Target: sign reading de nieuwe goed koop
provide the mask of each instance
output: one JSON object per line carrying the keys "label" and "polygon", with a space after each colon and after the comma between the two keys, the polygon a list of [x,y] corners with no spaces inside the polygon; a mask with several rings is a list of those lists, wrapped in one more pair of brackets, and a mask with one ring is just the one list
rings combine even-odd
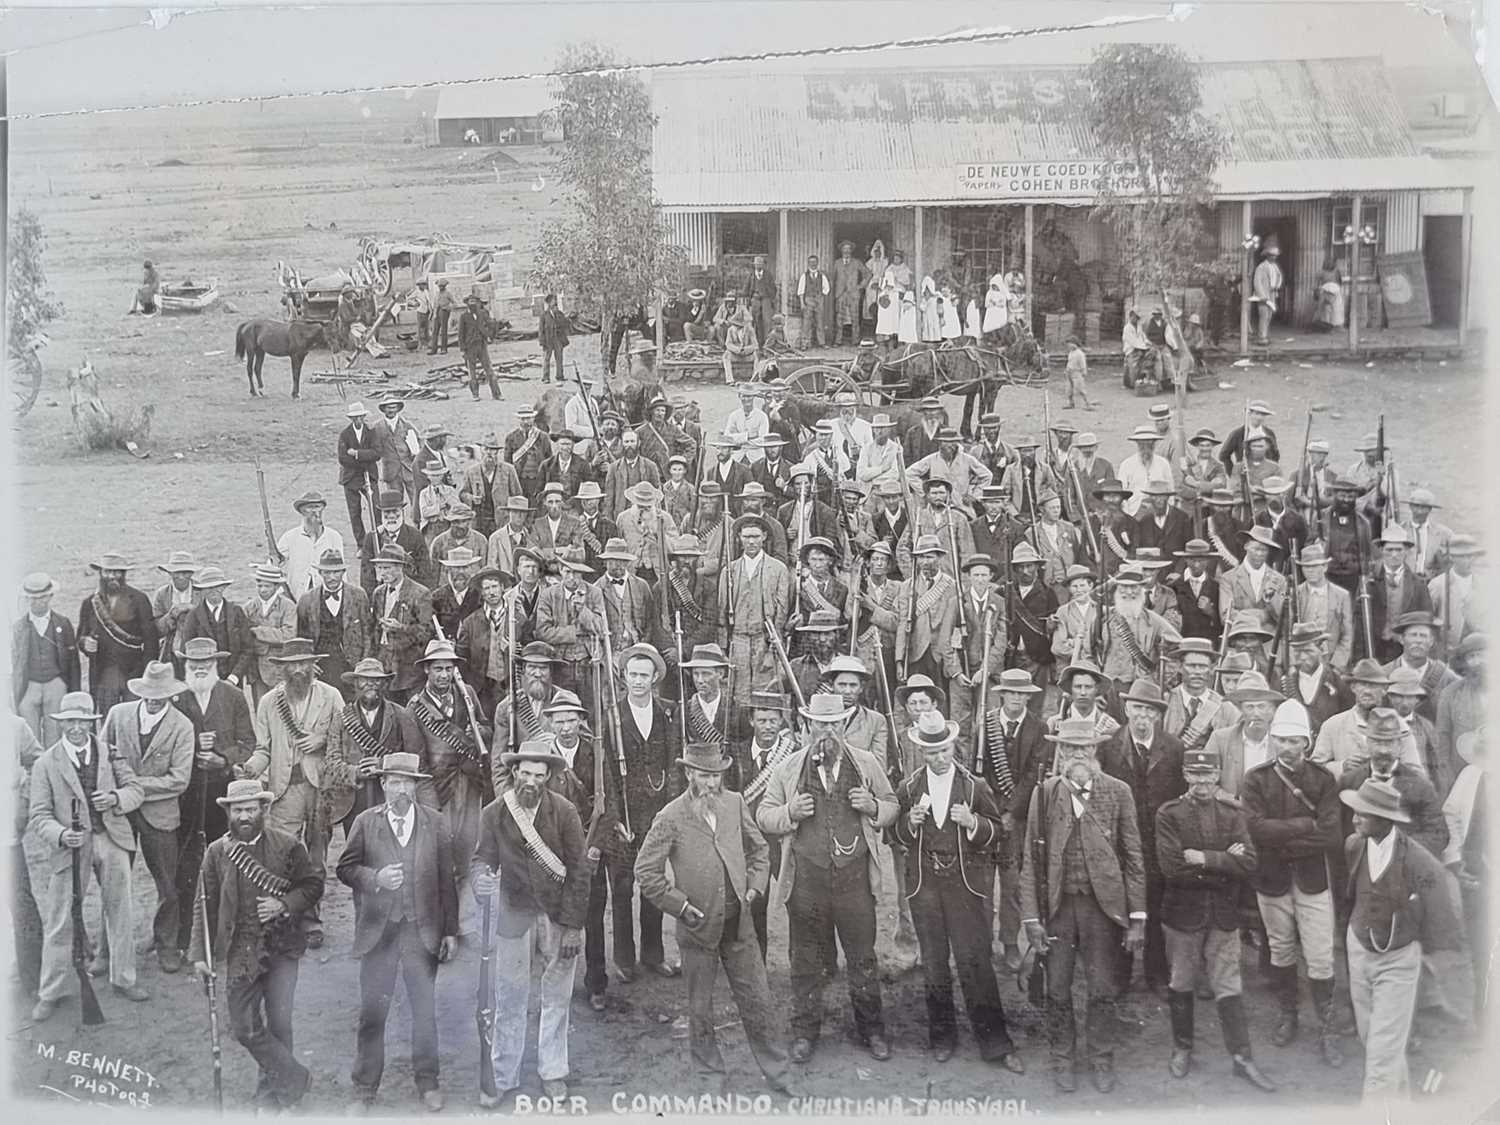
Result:
{"label": "sign reading de nieuwe goed koop", "polygon": [[960,197],[992,199],[1068,199],[1091,200],[1107,187],[1118,195],[1140,191],[1140,182],[1133,162],[1095,159],[1066,161],[1046,160],[963,163],[955,166],[957,193]]}

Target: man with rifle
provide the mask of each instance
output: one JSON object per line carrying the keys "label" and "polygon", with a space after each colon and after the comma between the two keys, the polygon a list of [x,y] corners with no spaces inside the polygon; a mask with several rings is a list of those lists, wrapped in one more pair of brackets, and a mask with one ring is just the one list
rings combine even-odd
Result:
{"label": "man with rifle", "polygon": [[1370,578],[1369,603],[1370,627],[1373,652],[1356,643],[1357,656],[1371,656],[1383,663],[1392,663],[1401,655],[1402,647],[1393,627],[1402,617],[1413,613],[1432,614],[1432,601],[1425,581],[1407,565],[1407,553],[1412,545],[1411,537],[1400,524],[1390,523],[1374,541],[1380,552],[1380,567],[1378,573]]}
{"label": "man with rifle", "polygon": [[227,811],[228,832],[209,844],[201,870],[199,895],[207,909],[195,910],[189,956],[196,974],[205,979],[210,975],[209,958],[227,984],[226,1002],[233,1035],[257,1063],[256,1107],[271,1114],[299,1104],[311,1084],[311,1072],[296,1057],[292,1020],[299,963],[308,945],[301,917],[316,906],[324,890],[324,874],[297,836],[269,823],[265,812],[272,795],[254,778],[233,780],[217,803]]}
{"label": "man with rifle", "polygon": [[76,971],[85,1000],[92,999],[81,903],[91,871],[100,886],[103,928],[113,950],[108,969],[114,991],[135,1001],[149,998],[137,983],[131,869],[136,845],[127,815],[139,807],[145,794],[127,763],[112,754],[95,731],[99,716],[87,692],[69,692],[49,717],[61,726],[62,736],[38,758],[31,770],[27,833],[28,865],[45,935],[37,1002],[31,1014],[34,1024],[47,1020],[71,989],[69,977]]}
{"label": "man with rifle", "polygon": [[[1026,841],[1022,838],[1032,790],[1050,774],[1053,754],[1045,740],[1046,730],[1039,716],[1038,704],[1044,693],[1024,669],[1014,668],[1003,671],[993,685],[999,701],[986,715],[986,749],[996,748],[1006,761],[1004,779],[997,770],[994,750],[986,754],[982,775],[999,800],[1001,837],[998,874],[1000,889],[998,904],[999,926],[1007,968],[1014,973],[1021,966],[1020,940],[1019,874]],[[995,788],[1008,780],[1009,793]]]}
{"label": "man with rifle", "polygon": [[944,683],[948,675],[950,661],[956,661],[952,649],[952,633],[957,614],[958,588],[952,576],[939,570],[946,551],[942,542],[935,534],[918,537],[913,552],[916,569],[911,578],[904,582],[897,600],[896,664],[898,681],[903,683],[916,674],[926,675],[934,683]]}
{"label": "man with rifle", "polygon": [[1003,669],[1008,645],[1008,623],[1003,602],[993,588],[997,570],[994,560],[987,556],[971,555],[963,560],[962,566],[966,587],[953,599],[949,627],[953,639],[950,653],[944,657],[944,669],[949,678],[950,718],[959,723],[960,741],[965,748],[973,745],[974,717],[982,681],[997,675]]}
{"label": "man with rifle", "polygon": [[1327,576],[1329,581],[1341,587],[1353,597],[1358,594],[1363,573],[1373,554],[1374,531],[1368,517],[1356,510],[1360,487],[1356,482],[1339,479],[1332,484],[1332,504],[1323,514],[1319,537],[1327,554]]}
{"label": "man with rifle", "polygon": [[898,626],[898,601],[902,584],[890,574],[894,561],[894,551],[889,543],[880,539],[866,551],[865,577],[856,590],[860,616],[858,635],[852,641],[853,654],[873,673],[867,693],[867,702],[878,702],[876,690],[881,673],[877,671],[877,646],[879,663],[884,665],[883,674],[887,691],[893,691],[897,685],[895,659],[896,634]]}
{"label": "man with rifle", "polygon": [[528,1015],[535,991],[540,1010],[536,1066],[544,1094],[555,1101],[566,1097],[569,1073],[568,1034],[574,976],[582,944],[591,877],[582,822],[573,804],[547,787],[553,772],[566,767],[550,738],[524,741],[516,751],[502,755],[501,765],[511,771],[510,785],[483,810],[468,880],[481,903],[500,893],[495,942],[494,1031],[491,1058],[495,1091],[480,1090],[480,1106],[490,1110],[519,1085],[527,1037]]}
{"label": "man with rifle", "polygon": [[743,517],[735,529],[743,552],[718,573],[718,602],[730,664],[742,673],[735,678],[734,699],[737,706],[747,704],[751,689],[766,686],[777,674],[766,634],[766,622],[779,631],[788,622],[791,604],[791,577],[786,564],[764,553],[767,521],[761,517]]}
{"label": "man with rifle", "polygon": [[450,961],[458,947],[458,866],[453,837],[445,815],[415,803],[417,784],[432,777],[420,771],[417,753],[397,752],[382,755],[375,771],[385,798],[356,816],[337,865],[337,877],[354,890],[356,915],[352,954],[360,959],[360,1008],[355,1059],[350,1077],[354,1095],[350,1112],[367,1114],[373,1106],[384,1069],[386,1023],[398,973],[405,979],[412,1024],[412,1071],[420,1100],[429,1112],[440,1112],[445,1102],[438,1086],[439,1059],[434,987],[439,963]]}
{"label": "man with rifle", "polygon": [[[750,736],[736,751],[736,759],[730,777],[735,783],[735,789],[741,794],[752,817],[756,815],[773,770],[787,757],[798,749],[797,735],[787,721],[788,702],[786,696],[775,690],[756,691],[750,695]],[[761,960],[765,960],[768,941],[767,906],[769,895],[760,895],[752,902],[750,912],[760,950]],[[769,849],[770,877],[780,878],[780,849]]]}

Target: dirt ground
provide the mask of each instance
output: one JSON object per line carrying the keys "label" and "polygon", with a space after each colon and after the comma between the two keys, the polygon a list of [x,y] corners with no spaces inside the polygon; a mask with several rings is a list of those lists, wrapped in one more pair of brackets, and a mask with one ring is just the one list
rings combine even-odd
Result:
{"label": "dirt ground", "polygon": [[[345,405],[334,387],[304,383],[302,402],[291,402],[286,360],[266,360],[266,398],[251,400],[232,345],[239,320],[277,313],[276,261],[318,274],[352,262],[359,234],[402,237],[442,230],[458,240],[514,242],[517,277],[524,278],[536,230],[554,205],[546,150],[516,150],[497,171],[473,154],[406,144],[411,114],[396,111],[352,124],[348,105],[297,105],[13,125],[12,202],[38,213],[48,234],[47,272],[68,309],[44,355],[49,377],[36,408],[15,430],[14,498],[20,531],[10,573],[47,569],[62,587],[56,604],[72,616],[93,582],[86,562],[105,549],[120,549],[139,563],[133,583],[152,590],[169,550],[186,549],[234,576],[233,598],[252,594],[247,568],[264,556],[252,457],[263,460],[277,533],[296,521],[289,500],[310,487],[330,495],[329,523],[349,534],[332,450]],[[1199,1005],[1197,1069],[1186,1081],[1168,1077],[1169,1029],[1163,1001],[1135,994],[1114,1095],[1055,1096],[1045,1070],[1045,1044],[1032,1029],[1018,1038],[1030,1072],[1019,1079],[983,1065],[966,1034],[954,1060],[938,1067],[926,1052],[921,975],[909,974],[886,987],[886,1012],[896,1056],[882,1066],[842,1040],[847,1007],[841,978],[829,992],[830,1026],[799,1084],[812,1097],[907,1098],[906,1113],[927,1108],[922,1099],[993,1099],[974,1110],[996,1114],[1023,1108],[1052,1114],[1120,1108],[1353,1104],[1361,1082],[1357,1040],[1345,1041],[1352,1061],[1337,1072],[1323,1067],[1308,1036],[1284,1051],[1266,1045],[1271,1013],[1265,983],[1247,958],[1246,986],[1258,1056],[1284,1092],[1268,1100],[1231,1078],[1211,1008]],[[1484,375],[1478,364],[1301,364],[1273,359],[1269,366],[1218,370],[1234,386],[1191,396],[1187,428],[1235,426],[1248,396],[1270,400],[1284,448],[1297,448],[1309,408],[1315,435],[1333,442],[1337,467],[1354,462],[1351,447],[1382,411],[1405,486],[1432,486],[1450,527],[1474,530],[1480,510],[1473,469],[1484,451]],[[203,997],[186,976],[166,977],[145,957],[140,976],[153,1001],[131,1006],[102,990],[109,1023],[86,1033],[72,1002],[35,1028],[19,1000],[10,1006],[12,1088],[33,1097],[118,1103],[142,1089],[157,1106],[202,1106],[212,1087]],[[613,1094],[700,1093],[677,1020],[686,1011],[683,984],[652,979],[612,988],[604,1019],[575,1004],[571,1050],[575,1089],[593,1111],[608,1112]],[[295,1009],[298,1053],[315,1072],[309,1110],[335,1112],[348,1095],[357,1001],[357,968],[348,955],[353,913],[347,889],[330,879],[326,912],[329,946],[305,961]],[[154,406],[149,460],[81,452],[70,431],[64,373],[88,358],[112,410]],[[477,960],[471,953],[439,974],[440,1033],[450,1114],[471,1109],[477,1084],[473,1013]],[[146,256],[170,279],[216,277],[233,312],[148,320],[123,317]],[[513,426],[516,408],[540,393],[536,368],[528,380],[503,380],[504,401],[472,403],[456,383],[452,400],[408,407],[414,425],[442,421],[464,441]],[[1122,391],[1117,368],[1092,375],[1099,410],[1064,412],[1061,379],[1053,379],[1052,411],[1100,434],[1102,454],[1118,464],[1148,403]],[[1416,1083],[1435,1069],[1440,1099],[1456,1109],[1480,1091],[1471,1044],[1434,1025],[1412,1063]],[[382,1105],[389,1112],[412,1112],[403,1000],[396,1002]],[[113,1089],[78,1087],[70,1050],[121,1060],[153,1074],[156,1086],[115,1078]],[[722,984],[722,1034],[736,1090],[763,1092]],[[1008,436],[1041,429],[1042,392],[1005,387],[998,402]],[[223,1026],[226,1104],[247,1106],[254,1067]],[[724,386],[683,386],[713,427],[735,406]],[[786,998],[785,913],[772,909],[772,993]],[[380,365],[404,380],[427,372],[427,357],[398,352]],[[138,931],[144,940],[153,895],[142,869]],[[1023,999],[1007,979],[1002,989],[1007,1008],[1022,1016]],[[1447,977],[1460,1004],[1468,994],[1461,966]],[[496,347],[496,356],[535,352],[534,344]],[[308,370],[326,367],[326,353],[313,354]]]}

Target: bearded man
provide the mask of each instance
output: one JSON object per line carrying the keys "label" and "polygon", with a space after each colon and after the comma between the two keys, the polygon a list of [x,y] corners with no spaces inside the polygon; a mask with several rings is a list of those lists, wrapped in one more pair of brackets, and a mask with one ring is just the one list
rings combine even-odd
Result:
{"label": "bearded man", "polygon": [[742,795],[723,790],[724,772],[731,767],[721,744],[687,744],[677,764],[683,766],[687,790],[665,806],[652,823],[637,857],[634,873],[643,893],[661,912],[676,917],[687,985],[691,1052],[700,1073],[726,1081],[724,1063],[715,1035],[714,982],[722,964],[752,1052],[770,1088],[788,1094],[787,1058],[779,1043],[764,962],[759,958],[753,919],[753,905],[768,894],[769,850]]}
{"label": "bearded man", "polygon": [[253,658],[247,666],[247,677],[253,703],[258,704],[259,699],[280,680],[279,668],[270,658],[280,653],[282,645],[296,635],[297,604],[285,594],[284,577],[278,568],[268,563],[256,565],[253,572],[256,594],[242,604],[253,642]]}
{"label": "bearded man", "polygon": [[553,679],[558,659],[552,646],[543,641],[534,641],[525,645],[520,652],[517,674],[520,684],[519,695],[514,690],[500,700],[495,710],[492,769],[492,784],[497,793],[503,786],[509,771],[499,764],[498,756],[523,741],[540,739],[554,732],[545,711],[559,690]]}
{"label": "bearded man", "polygon": [[1072,996],[1075,968],[1081,964],[1089,986],[1087,1033],[1093,1082],[1098,1092],[1109,1093],[1115,1085],[1113,1057],[1119,984],[1117,956],[1121,943],[1132,957],[1140,952],[1145,941],[1146,891],[1142,846],[1130,786],[1102,771],[1095,750],[1101,740],[1090,720],[1063,719],[1048,739],[1058,745],[1060,771],[1036,788],[1028,811],[1026,839],[1045,841],[1047,902],[1038,899],[1037,851],[1026,849],[1020,879],[1022,922],[1031,948],[1047,958],[1047,1026],[1054,1083],[1059,1092],[1075,1091],[1076,1031]]}
{"label": "bearded man", "polygon": [[[336,689],[314,677],[321,654],[314,652],[310,641],[298,638],[287,642],[278,661],[283,667],[283,682],[263,697],[255,712],[256,750],[239,771],[248,778],[268,780],[271,802],[265,817],[273,827],[303,840],[321,881],[324,872],[331,824],[343,817],[353,799],[353,776],[348,763],[328,754],[329,740],[344,702]],[[324,938],[315,898],[306,908],[307,946],[320,949]]]}
{"label": "bearded man", "polygon": [[803,1064],[811,1058],[823,1022],[823,992],[834,962],[835,935],[846,959],[856,1035],[877,1062],[889,1059],[875,953],[875,903],[880,891],[879,832],[894,822],[899,808],[882,763],[866,752],[850,748],[842,739],[842,729],[853,712],[837,695],[817,694],[799,712],[809,722],[805,747],[782,761],[773,771],[755,818],[762,832],[780,838],[781,865],[776,897],[787,908],[793,996],[791,1060]]}
{"label": "bearded man", "polygon": [[177,654],[184,664],[186,687],[172,702],[190,721],[194,740],[191,777],[179,800],[180,817],[177,832],[178,859],[176,885],[178,916],[176,939],[171,947],[183,959],[190,944],[197,882],[207,843],[223,835],[229,825],[222,806],[216,803],[226,792],[234,767],[247,761],[256,747],[252,715],[243,692],[220,680],[218,668],[222,655],[210,638],[196,638],[187,642]]}
{"label": "bearded man", "polygon": [[[319,583],[299,599],[296,614],[296,633],[315,649],[325,653],[320,668],[324,681],[339,691],[343,673],[360,661],[373,646],[369,632],[369,601],[365,590],[346,582],[345,562],[341,554],[329,550],[318,562]],[[273,656],[268,658],[273,667],[282,668],[285,664]],[[267,683],[280,683],[278,672],[277,677]],[[285,651],[284,643],[278,654]]]}
{"label": "bearded man", "polygon": [[310,1086],[311,1072],[295,1057],[292,1018],[299,963],[306,948],[302,916],[315,908],[323,892],[324,872],[297,837],[267,822],[266,805],[273,799],[256,779],[233,780],[217,803],[227,811],[229,831],[209,845],[202,867],[200,891],[210,910],[194,910],[190,955],[195,973],[206,981],[210,975],[207,951],[211,942],[214,971],[227,983],[226,1003],[233,1035],[255,1060],[258,1071],[256,1108],[273,1113],[296,1106]]}
{"label": "bearded man", "polygon": [[1146,606],[1146,587],[1150,581],[1143,572],[1132,566],[1122,566],[1116,575],[1113,605],[1106,616],[1101,635],[1100,665],[1104,674],[1121,693],[1139,676],[1155,676],[1163,650],[1172,648],[1182,639],[1179,632],[1163,617]]}
{"label": "bearded man", "polygon": [[126,584],[126,574],[133,567],[119,552],[108,552],[89,564],[99,575],[98,588],[80,607],[77,635],[79,648],[89,659],[89,683],[95,709],[104,714],[117,703],[130,697],[127,681],[141,674],[147,663],[158,653],[158,634],[150,600],[145,593]]}
{"label": "bearded man", "polygon": [[584,828],[573,804],[547,787],[552,772],[565,767],[549,739],[525,741],[516,752],[502,754],[502,764],[511,770],[510,785],[482,811],[477,845],[468,878],[480,903],[502,891],[501,907],[496,913],[493,1067],[497,1096],[481,1092],[480,1106],[493,1109],[505,1093],[519,1086],[536,968],[541,970],[536,990],[540,1009],[536,1066],[545,1096],[555,1099],[567,1097],[569,1017],[577,957],[581,949],[591,873],[585,858]]}
{"label": "bearded man", "polygon": [[330,753],[352,767],[355,786],[353,801],[342,822],[347,840],[356,817],[367,809],[378,806],[385,800],[380,775],[381,760],[388,754],[420,754],[424,747],[422,734],[408,710],[386,698],[386,690],[392,677],[376,658],[365,658],[341,678],[352,689],[353,699],[342,708],[330,736]]}
{"label": "bearded man", "polygon": [[399,968],[405,980],[412,1025],[412,1069],[419,1096],[427,1111],[440,1112],[444,1103],[438,1084],[438,1045],[435,1006],[435,982],[439,963],[450,961],[457,949],[458,915],[457,865],[453,837],[445,817],[414,802],[418,783],[431,778],[420,771],[418,754],[398,752],[383,755],[376,770],[384,789],[385,801],[357,815],[337,865],[337,877],[355,891],[356,914],[353,953],[361,959],[360,980],[361,1008],[351,1080],[356,1100],[351,1109],[366,1112],[373,1105],[384,1068],[384,1042],[386,1022]]}

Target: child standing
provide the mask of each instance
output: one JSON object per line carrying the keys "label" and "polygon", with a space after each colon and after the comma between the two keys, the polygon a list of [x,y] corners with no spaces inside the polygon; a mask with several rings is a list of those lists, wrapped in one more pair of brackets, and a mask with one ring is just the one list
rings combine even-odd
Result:
{"label": "child standing", "polygon": [[1069,351],[1066,365],[1068,389],[1068,398],[1067,409],[1076,408],[1076,398],[1081,398],[1085,407],[1090,410],[1095,409],[1095,404],[1091,403],[1086,393],[1087,359],[1080,342],[1076,337],[1070,337],[1068,342]]}

